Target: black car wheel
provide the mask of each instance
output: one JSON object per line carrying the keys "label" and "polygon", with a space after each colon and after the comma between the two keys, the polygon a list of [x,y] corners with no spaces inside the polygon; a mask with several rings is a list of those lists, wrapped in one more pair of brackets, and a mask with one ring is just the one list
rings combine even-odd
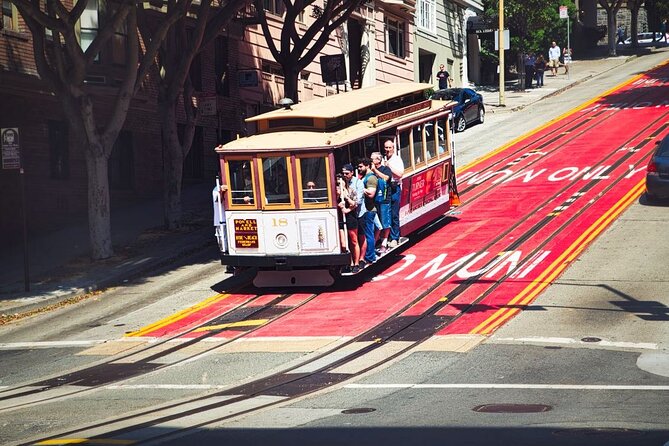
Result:
{"label": "black car wheel", "polygon": [[461,132],[465,130],[466,126],[466,122],[463,116],[461,115],[457,117],[456,116],[455,127],[455,131],[457,132]]}
{"label": "black car wheel", "polygon": [[482,124],[484,123],[485,116],[485,112],[483,108],[481,106],[478,111],[478,122]]}

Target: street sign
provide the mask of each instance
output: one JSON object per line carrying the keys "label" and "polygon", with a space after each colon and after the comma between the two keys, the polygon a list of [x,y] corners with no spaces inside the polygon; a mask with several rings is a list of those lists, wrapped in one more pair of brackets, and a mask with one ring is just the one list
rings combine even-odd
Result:
{"label": "street sign", "polygon": [[20,166],[19,128],[2,128],[0,132],[2,151],[2,169],[19,169]]}
{"label": "street sign", "polygon": [[561,19],[565,19],[568,18],[568,10],[567,6],[560,6],[559,9],[559,16]]}
{"label": "street sign", "polygon": [[[504,29],[503,31],[504,47],[505,51],[510,49],[510,36],[509,29]],[[495,32],[494,36],[495,42],[495,50],[499,51],[499,34],[496,29]]]}
{"label": "street sign", "polygon": [[199,108],[202,116],[215,116],[217,113],[217,95],[204,95],[199,98]]}
{"label": "street sign", "polygon": [[347,80],[345,59],[343,54],[336,54],[334,55],[329,55],[321,56],[320,59],[321,70],[323,82],[327,84],[337,83]]}

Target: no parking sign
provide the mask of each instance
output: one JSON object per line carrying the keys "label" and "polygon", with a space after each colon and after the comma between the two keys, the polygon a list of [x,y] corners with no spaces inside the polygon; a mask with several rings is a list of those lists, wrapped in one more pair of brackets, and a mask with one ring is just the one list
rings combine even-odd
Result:
{"label": "no parking sign", "polygon": [[0,142],[2,149],[2,169],[19,169],[20,167],[19,128],[2,128],[0,131]]}

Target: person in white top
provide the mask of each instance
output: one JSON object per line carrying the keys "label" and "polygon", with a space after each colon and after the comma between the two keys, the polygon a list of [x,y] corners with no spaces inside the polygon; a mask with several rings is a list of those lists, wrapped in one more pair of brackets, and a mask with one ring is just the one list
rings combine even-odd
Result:
{"label": "person in white top", "polygon": [[557,45],[555,41],[553,41],[548,51],[548,65],[550,69],[553,76],[557,76],[557,70],[560,64],[561,49]]}
{"label": "person in white top", "polygon": [[399,216],[401,193],[401,181],[404,171],[404,164],[402,158],[395,152],[395,144],[393,139],[388,139],[384,141],[384,149],[386,157],[385,161],[385,165],[389,167],[392,173],[391,188],[391,226],[388,247],[393,248],[398,245],[400,237],[400,231]]}

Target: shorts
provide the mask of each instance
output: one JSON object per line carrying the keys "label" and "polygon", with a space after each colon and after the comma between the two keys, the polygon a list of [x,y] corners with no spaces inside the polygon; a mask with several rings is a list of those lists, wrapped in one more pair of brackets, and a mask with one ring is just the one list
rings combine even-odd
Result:
{"label": "shorts", "polygon": [[358,219],[352,212],[347,214],[346,215],[346,224],[347,230],[357,230],[358,226]]}
{"label": "shorts", "polygon": [[389,229],[391,226],[391,203],[377,203],[377,213],[380,219],[381,229]]}
{"label": "shorts", "polygon": [[548,67],[552,68],[556,68],[560,66],[559,59],[550,59],[548,63]]}

